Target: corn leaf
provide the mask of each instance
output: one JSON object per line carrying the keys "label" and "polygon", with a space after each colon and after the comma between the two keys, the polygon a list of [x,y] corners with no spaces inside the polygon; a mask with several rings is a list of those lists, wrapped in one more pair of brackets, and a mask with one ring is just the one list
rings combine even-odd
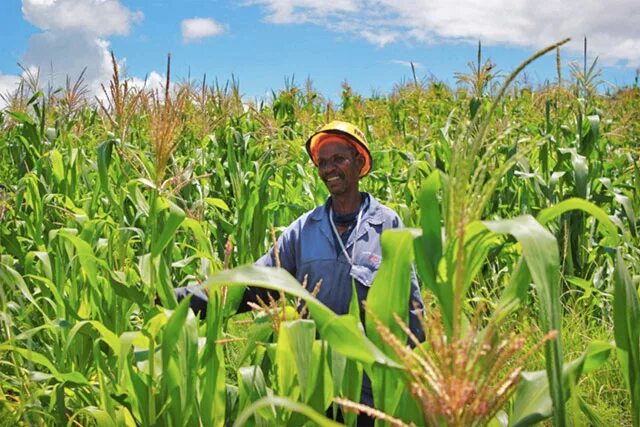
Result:
{"label": "corn leaf", "polygon": [[284,397],[276,396],[267,396],[256,401],[240,413],[233,426],[238,427],[245,426],[252,416],[263,408],[278,406],[289,411],[301,414],[320,427],[338,427],[342,425],[318,413],[308,406]]}
{"label": "corn leaf", "polygon": [[418,204],[421,210],[420,221],[422,235],[416,238],[414,244],[416,265],[419,275],[424,282],[427,288],[433,292],[441,302],[444,312],[450,312],[452,309],[451,305],[452,295],[444,295],[442,294],[451,288],[442,288],[438,287],[436,282],[439,262],[442,256],[442,238],[441,223],[440,204],[437,198],[437,192],[440,187],[440,179],[439,173],[435,170],[427,179],[418,195]]}
{"label": "corn leaf", "polygon": [[536,219],[544,226],[561,215],[567,212],[575,210],[580,210],[594,217],[600,224],[603,231],[611,244],[616,245],[620,239],[616,225],[611,220],[604,210],[589,201],[579,198],[570,198],[555,205],[542,210],[538,215]]}
{"label": "corn leaf", "polygon": [[76,371],[65,373],[60,372],[54,365],[51,360],[44,355],[31,349],[18,347],[10,344],[0,344],[0,352],[12,352],[19,355],[28,362],[37,364],[43,366],[61,383],[68,383],[78,385],[88,385],[89,383],[87,379],[80,373]]}
{"label": "corn leaf", "polygon": [[157,239],[153,241],[151,252],[153,258],[158,257],[162,251],[169,243],[173,238],[176,231],[185,218],[185,212],[174,203],[167,199],[159,197],[157,201],[158,207],[158,213],[168,209],[168,215],[164,221],[161,231]]}
{"label": "corn leaf", "polygon": [[[381,238],[382,254],[382,261],[368,294],[366,302],[368,309],[401,340],[405,340],[406,336],[394,318],[394,314],[398,316],[407,324],[410,304],[411,282],[411,267],[413,259],[413,253],[412,249],[414,238],[409,228],[400,230],[388,230],[383,233]],[[370,316],[366,316],[366,328],[368,336],[374,344],[380,348],[387,347],[377,331],[375,323]],[[387,349],[387,354],[392,357],[396,357],[391,349]]]}
{"label": "corn leaf", "polygon": [[554,424],[559,427],[566,424],[564,403],[567,392],[563,391],[562,374],[562,343],[560,342],[561,320],[560,293],[559,281],[560,277],[560,267],[558,247],[555,237],[544,228],[532,216],[522,216],[513,219],[496,221],[484,221],[484,225],[493,232],[503,234],[507,233],[513,235],[521,245],[524,258],[527,264],[528,270],[536,287],[540,310],[540,323],[544,332],[557,331],[558,338],[545,344],[545,353],[546,371],[550,385],[549,389],[554,410]]}
{"label": "corn leaf", "polygon": [[637,290],[626,267],[619,249],[616,256],[614,275],[614,334],[616,345],[618,349],[618,357],[621,363],[626,380],[630,390],[632,418],[634,426],[640,426],[640,302]]}
{"label": "corn leaf", "polygon": [[[550,398],[549,381],[546,371],[522,372],[521,381],[518,386],[508,424],[513,427],[523,427],[533,425],[552,416],[554,404]],[[571,390],[578,382],[581,376],[597,369],[607,361],[612,349],[611,344],[600,341],[593,341],[585,352],[577,359],[564,364],[562,374],[562,380],[566,390]]]}
{"label": "corn leaf", "polygon": [[368,365],[376,363],[391,367],[399,367],[396,363],[388,357],[366,337],[359,326],[359,322],[349,315],[338,316],[314,297],[305,289],[285,269],[248,265],[229,270],[221,271],[210,276],[204,286],[212,290],[226,285],[231,286],[241,286],[250,285],[284,292],[292,296],[300,298],[305,301],[318,328],[321,337],[329,342],[332,348],[355,360],[360,361]]}

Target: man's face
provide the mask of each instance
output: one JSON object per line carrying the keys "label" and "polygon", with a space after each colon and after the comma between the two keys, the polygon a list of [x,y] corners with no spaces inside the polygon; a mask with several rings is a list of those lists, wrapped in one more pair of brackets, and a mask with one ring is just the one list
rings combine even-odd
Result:
{"label": "man's face", "polygon": [[337,139],[322,143],[318,152],[318,169],[319,175],[326,185],[329,191],[333,196],[351,192],[357,192],[358,188],[359,175],[364,161],[361,156],[357,156],[355,148],[345,141]]}

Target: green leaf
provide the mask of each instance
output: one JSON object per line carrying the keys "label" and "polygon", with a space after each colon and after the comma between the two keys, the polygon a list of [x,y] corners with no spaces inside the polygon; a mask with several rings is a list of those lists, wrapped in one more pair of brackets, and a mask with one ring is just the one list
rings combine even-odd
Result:
{"label": "green leaf", "polygon": [[496,221],[487,221],[483,223],[487,228],[496,233],[507,233],[513,235],[521,245],[524,258],[534,283],[539,300],[540,314],[540,319],[543,332],[547,333],[556,330],[558,338],[545,344],[545,354],[546,372],[551,385],[549,389],[552,399],[554,410],[554,422],[556,426],[565,425],[565,418],[564,397],[567,392],[563,391],[562,372],[562,344],[560,340],[561,332],[561,314],[559,281],[560,277],[560,266],[558,246],[555,237],[531,216],[521,216],[513,219]]}
{"label": "green leaf", "polygon": [[[347,360],[344,376],[344,380],[342,384],[342,394],[339,395],[356,402],[360,402],[362,391],[362,386],[364,371],[361,364],[352,360]],[[357,414],[350,412],[343,412],[344,420],[347,425],[355,425],[357,418]]]}
{"label": "green leaf", "polygon": [[338,427],[342,425],[327,418],[323,415],[318,413],[308,406],[284,397],[274,396],[267,396],[256,401],[240,413],[233,425],[235,427],[245,426],[251,417],[256,413],[263,408],[278,406],[292,412],[296,412],[303,415],[320,427]]}
{"label": "green leaf", "polygon": [[223,344],[218,343],[218,340],[223,338],[223,323],[224,313],[222,299],[219,291],[210,288],[207,306],[206,329],[206,341],[205,350],[201,357],[200,363],[204,368],[204,373],[202,381],[202,397],[200,403],[200,413],[204,425],[216,427],[223,427],[225,420],[225,412],[226,408],[225,401],[227,394],[225,383],[225,358],[223,350]]}
{"label": "green leaf", "polygon": [[67,373],[61,373],[46,356],[30,349],[23,348],[8,344],[0,344],[0,352],[9,351],[20,355],[24,359],[32,363],[44,366],[60,383],[68,383],[78,385],[89,385],[89,383],[85,377],[80,373],[75,371]]}
{"label": "green leaf", "polygon": [[146,300],[144,293],[132,286],[127,285],[124,276],[121,272],[114,271],[110,271],[110,284],[114,291],[116,295],[126,299],[139,305],[145,304]]}
{"label": "green leaf", "polygon": [[36,258],[40,261],[40,265],[42,266],[42,274],[46,279],[52,280],[53,278],[51,263],[50,258],[48,252],[42,251],[31,251],[25,256],[26,271],[27,273],[38,274],[34,271],[32,271],[32,267],[34,263]]}
{"label": "green leaf", "polygon": [[[3,287],[7,285],[12,286],[18,289],[20,293],[34,308],[40,312],[44,319],[49,319],[46,313],[34,297],[31,291],[20,274],[8,265],[0,263],[0,283],[2,283]],[[16,300],[20,300],[17,297]]]}
{"label": "green leaf", "polygon": [[211,290],[219,288],[225,285],[232,286],[241,286],[250,285],[284,292],[292,296],[300,298],[305,301],[317,326],[321,337],[329,342],[332,348],[355,360],[358,360],[368,365],[376,363],[396,368],[400,367],[393,360],[389,358],[367,338],[359,327],[359,323],[350,315],[339,316],[315,298],[304,288],[284,269],[250,265],[222,271],[211,275],[204,286]]}
{"label": "green leaf", "polygon": [[151,251],[153,258],[157,258],[173,238],[176,231],[185,218],[185,212],[179,207],[169,200],[158,196],[157,202],[159,206],[158,213],[168,208],[168,215],[165,219],[162,226],[159,237],[153,241]]}
{"label": "green leaf", "polygon": [[505,315],[527,300],[529,290],[531,282],[531,275],[528,269],[527,264],[524,258],[520,258],[517,263],[511,275],[509,283],[501,295],[496,311],[501,315]]}
{"label": "green leaf", "polygon": [[109,196],[110,194],[108,187],[108,176],[109,166],[111,162],[112,153],[113,147],[116,142],[117,141],[113,139],[109,139],[101,144],[98,148],[97,160],[98,168],[98,173],[101,190],[107,195]]}
{"label": "green leaf", "polygon": [[636,218],[632,203],[630,199],[626,196],[621,194],[615,194],[614,200],[622,205],[625,215],[628,219],[631,233],[633,237],[637,237],[637,227]]}
{"label": "green leaf", "polygon": [[586,199],[588,194],[588,176],[589,172],[588,167],[588,163],[586,157],[577,154],[573,154],[571,160],[573,168],[576,190],[576,195],[581,198]]}
{"label": "green leaf", "polygon": [[[388,230],[383,233],[381,238],[382,254],[382,262],[367,296],[366,304],[370,311],[374,313],[380,322],[388,327],[394,335],[402,341],[407,339],[401,327],[394,319],[394,314],[400,317],[404,323],[408,325],[408,321],[411,287],[411,264],[413,260],[413,253],[412,248],[414,239],[410,230],[405,229],[399,230]],[[365,317],[367,333],[372,342],[380,348],[388,348],[376,330],[375,323],[370,315]],[[395,358],[395,354],[391,349],[387,349],[387,354]]]}
{"label": "green leaf", "polygon": [[199,369],[193,369],[198,366],[198,353],[199,343],[197,318],[189,308],[189,302],[181,302],[185,304],[183,308],[179,304],[173,312],[164,311],[170,316],[163,332],[163,338],[161,346],[162,353],[163,373],[160,384],[161,390],[160,395],[173,396],[166,403],[166,416],[170,424],[177,425],[192,425],[198,423],[197,404],[199,395]]}
{"label": "green leaf", "polygon": [[247,342],[242,354],[238,359],[237,365],[243,365],[246,359],[255,352],[255,347],[258,343],[267,341],[273,332],[273,327],[271,323],[267,321],[263,323],[258,323],[254,322],[251,326],[247,335]]}
{"label": "green leaf", "polygon": [[435,171],[429,175],[418,196],[418,204],[421,210],[420,221],[422,235],[416,238],[414,243],[416,268],[420,277],[425,283],[426,287],[436,295],[443,305],[450,304],[451,306],[452,296],[441,294],[452,288],[442,288],[438,287],[436,281],[439,263],[442,256],[442,238],[440,205],[436,195],[440,187],[440,176],[438,171]]}
{"label": "green leaf", "polygon": [[608,238],[612,245],[617,245],[619,238],[617,227],[611,220],[604,210],[589,201],[579,198],[570,198],[546,209],[544,209],[538,214],[537,219],[543,226],[567,212],[575,210],[580,210],[594,217],[600,224],[602,230]]}
{"label": "green leaf", "polygon": [[230,209],[228,205],[222,199],[216,198],[206,197],[208,198],[204,198],[204,201],[211,206],[214,207],[221,209],[225,211],[230,212]]}
{"label": "green leaf", "polygon": [[289,334],[281,327],[277,343],[275,347],[275,366],[277,385],[277,393],[285,395],[297,400],[300,394],[300,390],[296,386],[296,360],[291,349],[291,340]]}
{"label": "green leaf", "polygon": [[340,395],[341,390],[341,386],[345,377],[345,373],[347,361],[347,358],[339,352],[333,351],[330,350],[330,361],[332,378],[334,386],[334,395]]}
{"label": "green leaf", "polygon": [[16,120],[22,123],[31,125],[35,125],[34,121],[27,113],[19,111],[8,111],[8,114],[14,118]]}
{"label": "green leaf", "polygon": [[593,150],[597,145],[600,133],[599,131],[600,121],[600,117],[597,115],[589,115],[587,117],[588,129],[582,138],[580,145],[580,150],[583,155],[588,156]]}
{"label": "green leaf", "polygon": [[68,427],[75,425],[80,425],[74,423],[75,419],[80,415],[86,415],[92,418],[95,423],[96,427],[116,427],[116,424],[107,411],[94,406],[88,406],[83,408],[74,414],[74,416],[70,418],[67,424]]}
{"label": "green leaf", "polygon": [[[313,371],[312,362],[313,357],[312,350],[316,331],[314,322],[310,320],[302,319],[283,323],[280,328],[280,335],[286,335],[288,343],[288,350],[293,357],[295,370],[304,401],[308,402],[310,394],[313,390],[309,390],[309,381]],[[291,364],[282,365],[282,369],[291,369]]]}
{"label": "green leaf", "polygon": [[188,316],[194,316],[193,312],[189,310],[189,305],[191,297],[190,295],[183,299],[178,305],[169,315],[169,319],[164,330],[162,342],[161,346],[162,350],[163,370],[167,368],[169,361],[173,354],[179,350],[176,346],[182,332],[183,327]]}
{"label": "green leaf", "polygon": [[328,408],[332,401],[334,394],[333,378],[329,366],[330,347],[326,341],[320,340],[315,340],[312,344],[311,355],[312,353],[311,361],[306,388],[306,395],[305,402],[314,409],[323,413]]}
{"label": "green leaf", "polygon": [[58,236],[72,243],[76,250],[76,255],[79,262],[89,281],[94,288],[98,288],[98,267],[99,261],[96,257],[89,243],[74,235],[65,230],[60,230]]}
{"label": "green leaf", "polygon": [[636,288],[624,263],[620,250],[617,251],[614,275],[614,336],[625,378],[630,389],[632,417],[634,426],[640,426],[640,302]]}
{"label": "green leaf", "polygon": [[[545,370],[532,372],[522,372],[521,381],[518,385],[508,425],[515,427],[523,427],[533,425],[552,416],[554,406],[550,397],[549,382]],[[566,390],[571,390],[570,381],[573,385],[577,384],[581,375],[597,369],[607,361],[613,347],[608,343],[600,341],[590,343],[587,349],[578,359],[564,364],[562,372],[562,379]],[[566,398],[570,398],[568,392]]]}
{"label": "green leaf", "polygon": [[86,327],[93,328],[98,334],[99,338],[107,344],[112,350],[117,359],[120,355],[120,349],[121,351],[120,341],[117,335],[110,330],[103,324],[97,321],[89,320],[81,321],[75,324],[68,334],[65,346],[65,352],[69,352],[70,348],[77,333],[85,333],[93,337],[92,335],[82,330]]}
{"label": "green leaf", "polygon": [[602,419],[598,412],[597,412],[585,401],[583,397],[578,395],[578,403],[581,411],[587,418],[591,426],[596,427],[607,427],[608,423]]}
{"label": "green leaf", "polygon": [[48,153],[51,164],[51,168],[53,177],[56,183],[61,183],[64,179],[64,166],[62,156],[58,150],[54,149]]}
{"label": "green leaf", "polygon": [[191,231],[198,242],[200,249],[204,252],[213,254],[214,250],[209,239],[202,226],[200,222],[192,218],[185,218],[184,222],[182,223],[182,227],[191,230]]}
{"label": "green leaf", "polygon": [[[267,388],[263,372],[259,366],[247,366],[239,368],[238,375],[238,383],[239,407],[241,410],[263,397],[267,397],[268,393]],[[276,415],[275,411],[271,407],[269,412],[263,409],[259,412],[261,416],[268,420],[273,421]]]}
{"label": "green leaf", "polygon": [[164,306],[171,309],[175,309],[177,304],[173,290],[173,286],[171,268],[167,261],[167,257],[160,256],[156,258],[152,258],[153,262],[152,263],[153,271],[156,275],[157,282],[155,282],[157,295]]}

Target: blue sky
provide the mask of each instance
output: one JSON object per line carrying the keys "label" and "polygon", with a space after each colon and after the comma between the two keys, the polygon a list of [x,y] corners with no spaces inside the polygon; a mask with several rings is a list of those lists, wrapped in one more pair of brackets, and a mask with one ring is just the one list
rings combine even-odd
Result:
{"label": "blue sky", "polygon": [[[17,63],[27,67],[40,67],[44,79],[51,77],[55,84],[63,83],[65,74],[75,76],[87,65],[87,82],[94,92],[109,75],[108,51],[113,50],[130,77],[141,80],[148,76],[150,85],[160,82],[166,66],[166,54],[171,51],[173,75],[177,78],[201,78],[206,72],[208,81],[226,82],[232,75],[239,79],[241,92],[249,97],[262,97],[271,89],[281,89],[293,76],[300,85],[310,76],[316,88],[326,97],[338,98],[342,81],[348,81],[355,90],[364,95],[389,92],[396,83],[412,78],[408,61],[416,63],[418,77],[431,76],[452,84],[455,71],[466,71],[466,63],[475,58],[477,40],[482,39],[484,57],[490,57],[500,70],[507,72],[537,49],[566,36],[574,36],[574,41],[562,51],[566,78],[568,61],[581,59],[582,36],[589,37],[589,61],[599,55],[603,80],[618,85],[632,85],[640,64],[640,12],[636,0],[593,1],[463,0],[285,0],[224,1],[220,0],[1,0],[0,10],[0,92],[13,88],[21,71]],[[555,57],[551,54],[527,69],[530,80],[536,84],[555,77]]]}

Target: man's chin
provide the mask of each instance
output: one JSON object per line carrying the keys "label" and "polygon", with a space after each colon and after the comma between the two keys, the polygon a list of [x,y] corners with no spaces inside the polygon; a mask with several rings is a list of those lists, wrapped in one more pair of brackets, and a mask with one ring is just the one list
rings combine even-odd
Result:
{"label": "man's chin", "polygon": [[344,193],[344,188],[338,183],[332,184],[334,183],[329,183],[325,182],[325,185],[330,194],[334,196]]}
{"label": "man's chin", "polygon": [[345,193],[346,192],[342,189],[336,189],[332,191],[329,187],[328,189],[330,194],[335,197],[335,196],[339,196]]}

